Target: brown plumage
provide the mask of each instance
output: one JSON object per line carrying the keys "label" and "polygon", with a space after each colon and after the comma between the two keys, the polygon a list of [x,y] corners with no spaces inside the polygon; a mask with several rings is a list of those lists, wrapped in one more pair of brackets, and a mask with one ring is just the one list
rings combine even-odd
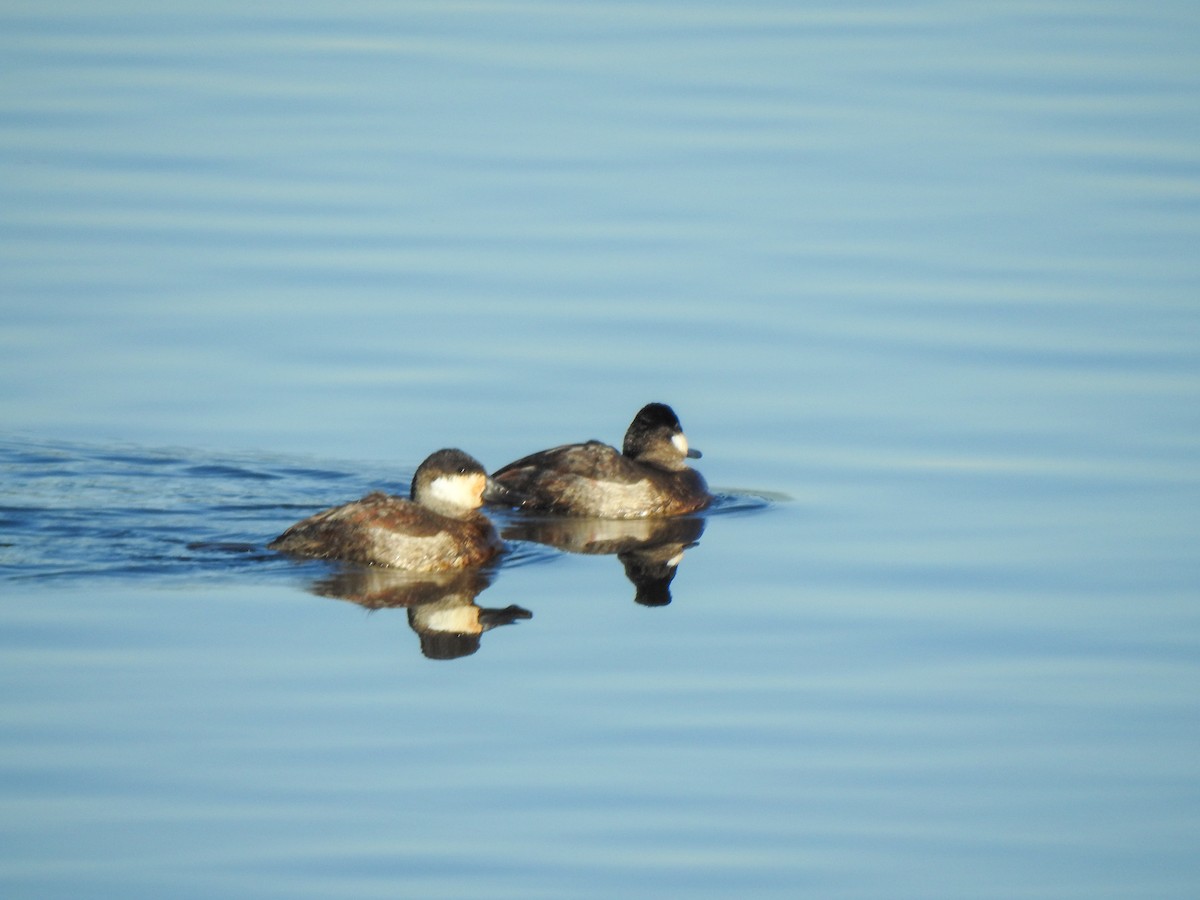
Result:
{"label": "brown plumage", "polygon": [[295,524],[268,545],[272,549],[303,556],[335,559],[428,572],[482,565],[497,555],[503,546],[491,522],[477,510],[488,478],[481,465],[460,450],[442,450],[430,456],[418,469],[412,484],[412,500],[376,491],[353,502],[319,512]]}
{"label": "brown plumage", "polygon": [[500,468],[492,478],[522,497],[520,507],[570,515],[620,519],[680,515],[706,508],[713,499],[701,474],[687,465],[686,459],[700,457],[699,451],[690,450],[675,413],[664,404],[651,403],[638,412],[626,434],[622,451],[598,441],[565,445],[532,454]]}

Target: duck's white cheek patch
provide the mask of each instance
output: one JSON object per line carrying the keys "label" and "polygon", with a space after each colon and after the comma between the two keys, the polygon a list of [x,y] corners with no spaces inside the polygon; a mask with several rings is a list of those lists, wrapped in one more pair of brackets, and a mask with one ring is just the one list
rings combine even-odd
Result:
{"label": "duck's white cheek patch", "polygon": [[686,456],[688,452],[689,448],[688,442],[685,436],[681,433],[677,433],[672,436],[671,441],[681,455]]}
{"label": "duck's white cheek patch", "polygon": [[478,497],[480,492],[477,488],[478,478],[471,476],[442,476],[433,480],[430,485],[429,491],[432,498],[439,502],[456,506],[472,508],[478,505]]}

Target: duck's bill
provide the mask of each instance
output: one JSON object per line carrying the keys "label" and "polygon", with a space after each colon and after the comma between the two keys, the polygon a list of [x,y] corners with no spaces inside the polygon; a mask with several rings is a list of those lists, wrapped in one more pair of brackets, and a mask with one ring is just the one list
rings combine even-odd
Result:
{"label": "duck's bill", "polygon": [[512,506],[522,506],[527,499],[525,495],[508,487],[508,486],[488,476],[482,499],[488,503]]}
{"label": "duck's bill", "polygon": [[693,459],[698,459],[702,457],[702,453],[697,449],[693,448],[689,448],[686,453],[686,457]]}

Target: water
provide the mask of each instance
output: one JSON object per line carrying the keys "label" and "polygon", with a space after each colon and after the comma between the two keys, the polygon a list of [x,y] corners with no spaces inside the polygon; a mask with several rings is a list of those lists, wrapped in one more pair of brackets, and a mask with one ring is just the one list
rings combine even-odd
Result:
{"label": "water", "polygon": [[[1194,897],[1200,879],[1200,613],[1200,311],[1200,65],[1200,16],[1190,3],[985,5],[609,4],[144,4],[10,4],[0,17],[0,892],[13,897],[613,897]],[[469,587],[446,594],[442,613],[519,607],[532,615],[450,646],[395,601],[409,589],[265,552],[264,542],[307,512],[381,488],[399,492],[431,449],[460,445],[492,468],[536,448],[592,436],[614,442],[647,400],[674,404],[722,504],[671,536],[689,545],[670,585],[635,585],[653,562],[550,548],[518,516],[498,515],[513,552]]]}

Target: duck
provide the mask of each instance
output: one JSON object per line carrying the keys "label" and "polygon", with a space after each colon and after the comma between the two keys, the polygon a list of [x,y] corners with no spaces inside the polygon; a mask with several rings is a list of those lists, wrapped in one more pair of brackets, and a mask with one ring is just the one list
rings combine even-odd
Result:
{"label": "duck", "polygon": [[713,500],[703,476],[686,462],[703,454],[690,446],[676,414],[669,405],[653,401],[640,409],[627,429],[621,450],[597,440],[563,445],[528,455],[496,470],[491,478],[511,492],[509,496],[519,508],[571,516],[622,519],[675,516],[696,512],[709,506]]}
{"label": "duck", "polygon": [[408,498],[377,491],[349,503],[323,510],[289,527],[266,546],[270,549],[301,557],[331,559],[419,572],[435,572],[485,565],[505,549],[492,522],[480,510],[486,493],[490,498],[508,498],[507,489],[492,482],[482,464],[461,449],[447,448],[432,453],[416,468]]}

